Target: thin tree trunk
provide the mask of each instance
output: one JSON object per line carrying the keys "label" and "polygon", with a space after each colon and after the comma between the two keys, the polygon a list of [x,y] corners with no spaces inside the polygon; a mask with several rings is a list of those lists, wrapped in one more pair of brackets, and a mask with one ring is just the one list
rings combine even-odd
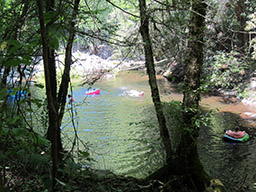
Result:
{"label": "thin tree trunk", "polygon": [[149,20],[148,16],[146,12],[147,9],[146,4],[146,0],[139,0],[140,11],[141,23],[140,31],[143,41],[146,63],[147,72],[149,77],[149,85],[150,83],[152,97],[156,112],[158,120],[160,131],[161,138],[163,141],[166,153],[166,160],[168,161],[172,156],[172,149],[168,130],[166,126],[166,120],[163,111],[163,107],[162,107],[157,84],[155,73],[152,46],[149,31]]}
{"label": "thin tree trunk", "polygon": [[54,191],[56,183],[56,179],[58,174],[58,165],[59,161],[58,156],[59,158],[58,142],[59,144],[59,141],[61,146],[60,135],[58,136],[60,133],[58,125],[58,112],[56,98],[56,72],[55,67],[54,50],[50,49],[47,42],[48,36],[48,32],[44,22],[43,4],[42,0],[37,0],[38,9],[39,15],[39,19],[41,32],[41,36],[43,49],[43,59],[45,76],[46,90],[48,106],[49,114],[49,126],[47,134],[48,139],[51,141],[51,145],[52,167],[52,190]]}
{"label": "thin tree trunk", "polygon": [[[52,190],[55,190],[56,180],[58,176],[58,169],[60,162],[61,164],[62,157],[61,153],[63,150],[61,139],[61,130],[60,130],[62,118],[63,118],[66,101],[68,86],[70,79],[70,72],[72,61],[72,48],[75,32],[75,23],[76,17],[78,13],[78,7],[81,0],[75,0],[73,5],[74,5],[71,21],[71,23],[68,29],[69,33],[68,41],[66,49],[64,74],[63,73],[59,91],[57,96],[57,84],[56,73],[55,54],[55,50],[48,46],[47,40],[49,35],[48,33],[48,29],[52,23],[50,21],[46,26],[44,22],[43,4],[42,0],[37,0],[38,7],[39,13],[39,18],[41,31],[43,51],[43,56],[45,76],[46,89],[48,105],[49,117],[49,127],[47,133],[47,137],[51,142],[52,168],[52,175],[53,179]],[[54,11],[54,0],[49,0],[45,2],[46,11]]]}
{"label": "thin tree trunk", "polygon": [[68,85],[70,81],[70,70],[72,62],[72,49],[75,33],[75,23],[76,17],[78,13],[78,8],[80,1],[81,0],[75,0],[74,5],[71,24],[69,30],[69,36],[67,45],[66,49],[65,60],[65,66],[64,71],[62,76],[62,80],[59,91],[58,95],[59,113],[59,127],[61,124],[62,118],[63,118],[66,101],[67,94],[68,90]]}
{"label": "thin tree trunk", "polygon": [[[246,17],[242,15],[245,10],[245,6],[246,6],[244,2],[244,0],[238,0],[237,3],[237,17],[238,21],[240,24],[239,31],[244,31],[244,29],[246,25]],[[239,46],[240,49],[244,54],[245,50],[246,40],[248,40],[248,35],[245,33],[238,32]]]}

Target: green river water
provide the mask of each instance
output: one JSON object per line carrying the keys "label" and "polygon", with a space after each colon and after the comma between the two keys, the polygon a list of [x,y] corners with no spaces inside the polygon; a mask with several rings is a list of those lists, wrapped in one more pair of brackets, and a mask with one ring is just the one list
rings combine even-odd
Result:
{"label": "green river water", "polygon": [[[80,138],[88,146],[91,156],[95,161],[91,166],[98,169],[107,169],[113,171],[114,173],[142,178],[151,173],[162,165],[164,157],[158,127],[157,119],[154,110],[149,87],[147,75],[141,72],[120,72],[116,78],[99,80],[93,87],[101,89],[100,95],[86,96],[87,87],[73,87],[73,94],[76,101],[74,104],[74,122]],[[201,129],[198,146],[201,159],[206,169],[211,176],[218,178],[224,183],[228,191],[235,191],[246,176],[246,180],[242,191],[256,191],[255,185],[256,179],[256,152],[253,131],[249,142],[240,144],[227,143],[222,141],[223,129],[233,128],[238,122],[239,114],[248,111],[248,107],[241,104],[225,104],[221,102],[221,97],[203,97],[201,106],[207,110],[217,108],[221,110],[213,116],[211,127]],[[159,77],[158,82],[162,100],[166,101],[177,100],[182,100],[182,95],[177,93],[165,79]],[[70,138],[74,137],[74,129],[71,122],[71,113],[67,111],[62,128],[62,132]],[[126,93],[131,90],[145,91],[144,97],[132,97]],[[246,122],[241,122],[241,124],[246,124]],[[254,125],[250,125],[252,129]]]}

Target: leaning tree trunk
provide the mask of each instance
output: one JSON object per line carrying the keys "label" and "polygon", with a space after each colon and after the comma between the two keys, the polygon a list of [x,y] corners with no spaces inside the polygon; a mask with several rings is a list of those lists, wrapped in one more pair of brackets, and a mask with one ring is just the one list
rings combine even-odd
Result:
{"label": "leaning tree trunk", "polygon": [[170,190],[173,188],[182,190],[186,187],[188,191],[204,191],[205,187],[209,181],[209,177],[205,172],[198,156],[197,144],[197,140],[199,129],[196,125],[196,119],[198,115],[200,96],[200,77],[203,61],[203,43],[205,23],[206,6],[203,2],[203,0],[192,0],[193,3],[191,13],[191,19],[189,29],[189,34],[188,51],[186,56],[185,65],[184,90],[183,107],[184,130],[182,131],[181,140],[176,150],[173,158],[166,165],[150,175],[147,179],[159,180],[165,182],[167,182],[166,187],[170,186]]}
{"label": "leaning tree trunk", "polygon": [[184,86],[183,109],[184,130],[182,132],[182,140],[177,150],[177,155],[183,163],[179,165],[182,171],[188,176],[192,182],[191,185],[194,185],[198,191],[203,191],[205,188],[205,184],[209,181],[208,176],[205,172],[199,158],[197,147],[197,139],[199,132],[199,127],[196,123],[199,113],[200,89],[200,75],[202,70],[203,58],[204,36],[205,26],[206,4],[201,0],[193,0],[192,8],[191,13],[191,19],[189,29],[189,34],[188,49],[185,61]]}
{"label": "leaning tree trunk", "polygon": [[59,90],[58,97],[59,113],[58,111],[59,117],[59,126],[61,126],[61,122],[64,114],[66,101],[68,89],[68,85],[70,81],[70,72],[72,61],[72,50],[75,33],[75,22],[78,12],[78,5],[79,7],[80,0],[75,0],[74,5],[73,11],[69,28],[68,27],[69,35],[68,40],[66,48],[65,59],[65,66],[64,71],[62,77],[62,79]]}
{"label": "leaning tree trunk", "polygon": [[158,120],[160,131],[161,138],[162,138],[166,153],[166,160],[168,161],[172,156],[172,149],[168,130],[166,126],[166,120],[163,111],[159,94],[155,73],[153,54],[150,36],[149,31],[149,18],[146,12],[147,8],[146,7],[146,0],[139,0],[140,12],[141,24],[140,31],[143,41],[146,63],[147,72],[149,77],[149,85],[150,83],[152,97],[156,112]]}

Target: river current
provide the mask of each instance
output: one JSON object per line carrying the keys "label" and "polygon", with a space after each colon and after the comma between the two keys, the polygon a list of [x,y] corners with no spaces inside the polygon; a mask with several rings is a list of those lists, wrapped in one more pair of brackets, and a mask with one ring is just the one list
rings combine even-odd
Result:
{"label": "river current", "polygon": [[[163,148],[161,143],[157,120],[154,110],[147,75],[141,72],[136,71],[132,72],[121,72],[115,78],[107,79],[102,79],[92,87],[101,89],[100,95],[94,95],[86,96],[87,87],[73,87],[73,93],[75,101],[74,106],[74,124],[78,132],[79,138],[88,146],[91,156],[95,161],[91,166],[98,169],[107,169],[119,174],[141,178],[146,176],[158,168],[163,164]],[[240,119],[241,114],[254,111],[241,103],[235,103],[227,104],[223,103],[221,97],[207,96],[209,97],[203,97],[201,105],[205,110],[219,109],[211,119],[211,123],[209,127],[202,128],[198,140],[198,147],[201,160],[205,168],[209,175],[222,181],[227,191],[234,191],[243,183],[242,191],[247,192],[256,191],[256,144],[254,136],[256,127],[253,119],[248,120]],[[249,141],[245,143],[227,143],[222,140],[223,129],[233,129],[237,124],[248,131],[251,137]],[[182,95],[173,89],[170,83],[161,77],[157,77],[162,101],[182,100]],[[71,113],[67,111],[62,128],[62,132],[71,138],[75,136],[71,120]],[[131,90],[144,92],[144,96],[136,96],[128,94]]]}

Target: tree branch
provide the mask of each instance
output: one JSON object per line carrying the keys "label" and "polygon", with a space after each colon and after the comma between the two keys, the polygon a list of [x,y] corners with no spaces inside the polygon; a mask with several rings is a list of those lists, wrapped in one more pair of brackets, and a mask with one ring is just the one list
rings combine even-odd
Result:
{"label": "tree branch", "polygon": [[242,187],[244,184],[246,180],[248,174],[246,174],[244,178],[242,183],[240,185],[235,192],[239,192]]}
{"label": "tree branch", "polygon": [[106,0],[106,1],[115,7],[119,9],[123,12],[136,18],[140,18],[140,17],[129,12],[116,5],[109,0]]}

